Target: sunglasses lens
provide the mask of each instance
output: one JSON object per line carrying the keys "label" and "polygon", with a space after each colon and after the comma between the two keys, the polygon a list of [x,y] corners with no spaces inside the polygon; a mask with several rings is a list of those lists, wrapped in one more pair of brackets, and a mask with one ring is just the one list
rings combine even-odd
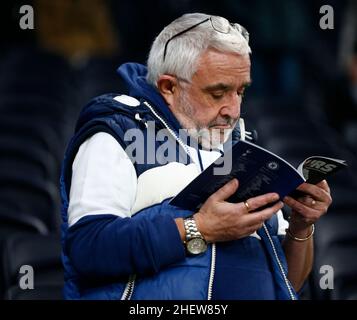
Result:
{"label": "sunglasses lens", "polygon": [[234,28],[240,33],[241,33],[244,38],[249,42],[249,34],[247,30],[244,27],[237,23],[230,23],[227,19],[220,17],[212,16],[210,20],[211,20],[212,28],[218,32],[226,34],[230,32],[230,28]]}
{"label": "sunglasses lens", "polygon": [[230,24],[229,21],[223,18],[219,17],[212,16],[211,19],[212,28],[221,33],[229,33],[230,28]]}

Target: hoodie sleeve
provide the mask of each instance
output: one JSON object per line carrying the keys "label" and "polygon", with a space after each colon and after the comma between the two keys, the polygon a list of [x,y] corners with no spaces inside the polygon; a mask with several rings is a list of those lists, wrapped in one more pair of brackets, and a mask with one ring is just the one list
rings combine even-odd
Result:
{"label": "hoodie sleeve", "polygon": [[134,273],[139,274],[152,274],[158,272],[161,268],[184,259],[185,253],[173,216],[178,213],[172,206],[160,204],[144,209],[131,218],[132,207],[135,201],[137,189],[137,179],[135,169],[123,150],[112,136],[106,133],[97,133],[83,143],[79,149],[72,166],[72,180],[68,213],[68,221],[70,226],[65,241],[65,249],[77,271],[82,275],[91,277],[126,276]]}
{"label": "hoodie sleeve", "polygon": [[[116,277],[127,276],[131,274],[146,275],[157,273],[162,268],[185,259],[185,252],[174,220],[168,212],[163,212],[162,207],[158,205],[149,209],[144,210],[132,218],[122,218],[111,215],[94,215],[83,218],[69,229],[66,240],[66,250],[76,270],[82,275],[88,277]],[[154,210],[156,214],[152,214]]]}

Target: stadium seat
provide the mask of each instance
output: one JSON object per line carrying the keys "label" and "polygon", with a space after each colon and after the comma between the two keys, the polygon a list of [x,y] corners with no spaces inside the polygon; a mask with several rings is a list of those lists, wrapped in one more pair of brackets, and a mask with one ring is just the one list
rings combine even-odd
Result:
{"label": "stadium seat", "polygon": [[[58,232],[60,222],[59,207],[59,201],[58,188],[48,181],[30,179],[25,176],[18,177],[2,175],[0,178],[0,192],[1,198],[7,199],[8,203],[19,203],[21,206],[21,213],[25,213],[36,218],[41,220],[47,227],[50,232]],[[7,212],[6,215],[12,214],[14,219],[16,219],[16,212]],[[1,217],[1,211],[0,213],[0,219]]]}

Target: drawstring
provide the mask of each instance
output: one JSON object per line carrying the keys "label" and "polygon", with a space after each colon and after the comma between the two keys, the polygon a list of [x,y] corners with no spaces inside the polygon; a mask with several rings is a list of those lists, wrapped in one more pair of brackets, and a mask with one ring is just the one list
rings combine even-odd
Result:
{"label": "drawstring", "polygon": [[253,142],[256,142],[258,138],[258,135],[256,130],[252,130],[254,131],[245,131],[245,138]]}
{"label": "drawstring", "polygon": [[248,131],[245,130],[245,123],[243,118],[240,118],[239,121],[240,136],[240,140],[246,140],[246,139],[252,142],[256,142],[258,138],[258,135],[256,130]]}

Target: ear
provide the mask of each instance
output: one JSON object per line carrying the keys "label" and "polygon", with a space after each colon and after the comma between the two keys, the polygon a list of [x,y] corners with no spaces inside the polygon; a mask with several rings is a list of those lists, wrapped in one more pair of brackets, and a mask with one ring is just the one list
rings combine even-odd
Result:
{"label": "ear", "polygon": [[169,75],[161,75],[158,80],[157,82],[157,86],[160,93],[164,98],[167,104],[171,106],[174,104],[175,97],[177,93],[178,87],[177,79],[173,76]]}

